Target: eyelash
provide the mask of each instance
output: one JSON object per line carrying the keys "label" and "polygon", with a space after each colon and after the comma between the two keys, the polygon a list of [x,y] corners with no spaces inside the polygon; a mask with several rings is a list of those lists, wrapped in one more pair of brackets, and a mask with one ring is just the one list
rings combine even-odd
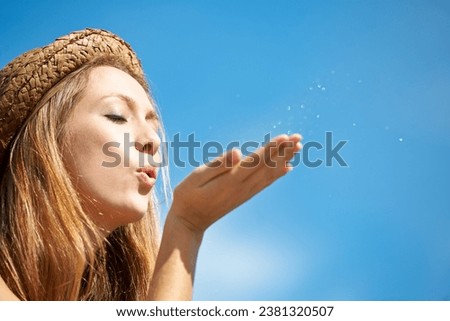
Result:
{"label": "eyelash", "polygon": [[125,123],[127,120],[123,117],[119,115],[111,114],[106,115],[104,116],[106,117],[110,120],[115,123]]}

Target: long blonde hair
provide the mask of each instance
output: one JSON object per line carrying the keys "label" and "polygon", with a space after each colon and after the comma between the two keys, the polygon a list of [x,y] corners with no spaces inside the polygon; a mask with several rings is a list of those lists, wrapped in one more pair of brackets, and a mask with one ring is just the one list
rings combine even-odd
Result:
{"label": "long blonde hair", "polygon": [[[80,98],[87,84],[90,70],[97,65],[109,65],[131,73],[115,59],[107,58],[88,64],[66,77],[46,94],[15,138],[10,151],[9,162],[4,170],[0,188],[0,275],[12,291],[22,300],[143,300],[149,288],[159,245],[159,226],[156,194],[152,193],[148,214],[142,220],[117,228],[106,238],[83,209],[80,198],[71,181],[61,154],[65,141],[65,122],[73,111],[73,107]],[[148,92],[145,80],[137,79]]]}

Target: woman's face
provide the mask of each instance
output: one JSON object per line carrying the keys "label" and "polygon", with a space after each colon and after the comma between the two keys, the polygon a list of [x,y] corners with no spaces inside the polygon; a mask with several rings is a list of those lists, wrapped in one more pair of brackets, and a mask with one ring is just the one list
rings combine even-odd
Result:
{"label": "woman's face", "polygon": [[87,86],[82,97],[74,107],[73,113],[67,123],[67,140],[64,146],[63,157],[77,190],[82,196],[84,208],[98,225],[110,232],[121,225],[139,220],[147,211],[152,188],[157,177],[157,169],[154,165],[160,161],[158,151],[160,140],[158,134],[159,122],[155,109],[142,86],[130,75],[114,67],[102,66],[91,70]]}

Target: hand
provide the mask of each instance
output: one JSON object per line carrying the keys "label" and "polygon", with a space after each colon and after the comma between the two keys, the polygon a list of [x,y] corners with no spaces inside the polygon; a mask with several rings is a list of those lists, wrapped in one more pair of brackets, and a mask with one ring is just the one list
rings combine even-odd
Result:
{"label": "hand", "polygon": [[209,226],[232,210],[246,201],[292,169],[289,162],[292,158],[302,147],[301,142],[302,138],[298,133],[290,136],[285,135],[277,136],[270,142],[253,153],[242,159],[240,151],[235,149],[228,151],[210,163],[197,168],[174,189],[174,200],[169,215],[173,219],[178,220],[196,233],[203,233]]}

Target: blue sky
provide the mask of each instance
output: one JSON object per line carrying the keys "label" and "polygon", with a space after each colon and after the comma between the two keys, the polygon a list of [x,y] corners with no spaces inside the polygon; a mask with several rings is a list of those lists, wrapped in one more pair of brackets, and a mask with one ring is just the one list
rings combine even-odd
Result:
{"label": "blue sky", "polygon": [[[450,177],[448,166],[450,159],[450,3],[445,1],[171,1],[22,1],[1,3],[0,66],[28,49],[46,44],[71,31],[91,27],[111,30],[128,41],[142,60],[170,137],[178,133],[185,139],[192,132],[202,144],[214,140],[226,146],[231,141],[261,141],[266,133],[301,132],[307,142],[325,143],[325,132],[333,132],[333,142],[348,141],[340,153],[349,166],[338,166],[310,168],[300,164],[295,170],[222,220],[207,231],[199,258],[194,299],[203,300],[446,300],[450,298]],[[171,166],[172,184],[176,185],[192,168]],[[323,151],[311,151],[311,156],[324,158]]]}

